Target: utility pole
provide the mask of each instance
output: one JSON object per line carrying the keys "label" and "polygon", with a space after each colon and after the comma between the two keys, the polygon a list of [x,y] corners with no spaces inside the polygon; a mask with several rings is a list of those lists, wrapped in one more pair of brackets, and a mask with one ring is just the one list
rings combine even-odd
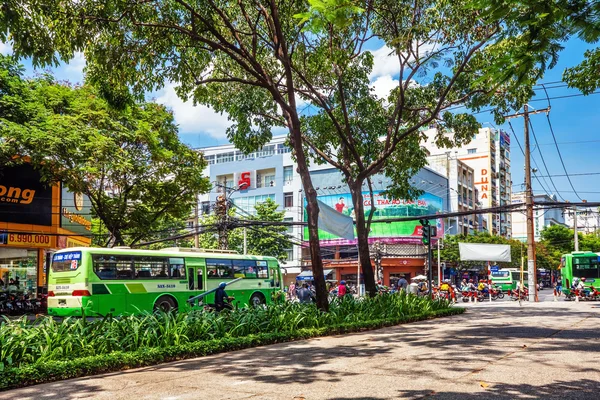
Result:
{"label": "utility pole", "polygon": [[199,222],[199,214],[198,199],[196,195],[195,209],[194,218],[194,225],[195,235],[194,233],[195,248],[199,248],[199,226],[198,228]]}
{"label": "utility pole", "polygon": [[227,199],[226,195],[220,195],[217,199],[216,208],[216,212],[218,219],[218,233],[219,249],[224,250],[228,250],[228,243],[227,220]]}
{"label": "utility pole", "polygon": [[529,300],[539,302],[537,290],[537,274],[535,254],[534,222],[533,213],[533,197],[531,179],[530,150],[529,127],[529,114],[547,113],[550,111],[550,107],[543,109],[530,112],[526,103],[523,113],[518,113],[504,117],[507,119],[519,117],[524,117],[524,147],[525,169],[526,212],[527,244],[528,274]]}
{"label": "utility pole", "polygon": [[440,238],[438,238],[437,243],[437,254],[438,274],[438,285],[441,285],[442,280],[441,267],[441,263],[440,244]]}
{"label": "utility pole", "polygon": [[574,207],[574,251],[579,251],[578,232],[577,210],[577,207]]}

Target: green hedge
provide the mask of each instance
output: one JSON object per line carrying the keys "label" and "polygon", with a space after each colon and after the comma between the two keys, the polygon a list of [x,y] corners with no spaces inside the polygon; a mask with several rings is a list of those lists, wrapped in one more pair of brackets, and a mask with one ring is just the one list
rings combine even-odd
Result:
{"label": "green hedge", "polygon": [[204,341],[200,341],[162,348],[146,348],[130,352],[124,352],[118,351],[107,354],[86,357],[64,361],[44,362],[6,369],[0,375],[0,390],[4,390],[37,384],[140,367],[158,364],[173,361],[198,357],[224,352],[278,343],[329,335],[338,334],[368,330],[440,317],[464,313],[465,308],[450,308],[395,319],[366,321],[342,324],[319,328],[301,329],[289,332],[266,333],[233,338],[222,338]]}

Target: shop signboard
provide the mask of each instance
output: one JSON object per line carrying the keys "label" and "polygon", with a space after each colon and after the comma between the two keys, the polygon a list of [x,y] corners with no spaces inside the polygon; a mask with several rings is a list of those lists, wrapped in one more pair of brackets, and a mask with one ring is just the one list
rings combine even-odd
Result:
{"label": "shop signboard", "polygon": [[37,225],[52,226],[52,186],[47,186],[40,182],[40,174],[29,164],[17,165],[19,166],[7,167],[0,169],[0,222]]}
{"label": "shop signboard", "polygon": [[[443,209],[442,198],[429,193],[424,194],[416,200],[410,201],[395,199],[386,196],[383,191],[374,191],[372,200],[369,192],[363,192],[363,204],[366,216],[369,212],[372,202],[376,208],[369,236],[369,242],[377,241],[384,243],[412,243],[417,244],[421,243],[422,227],[418,221],[378,222],[378,220],[402,217],[415,217],[435,214]],[[355,212],[352,202],[351,194],[346,193],[342,194],[326,195],[317,196],[318,200],[330,206],[338,212],[355,218]],[[319,229],[319,237],[322,245],[353,245],[357,243],[356,239],[350,240],[342,238]],[[439,237],[444,233],[442,221],[438,219],[437,230]],[[303,239],[308,241],[308,228],[304,227]],[[304,209],[304,221],[307,221],[306,203]]]}
{"label": "shop signboard", "polygon": [[16,247],[39,248],[50,248],[55,247],[56,239],[53,235],[29,233],[21,233],[5,231],[0,231],[0,245],[8,247]]}
{"label": "shop signboard", "polygon": [[71,232],[83,235],[89,235],[91,230],[91,204],[88,197],[80,193],[73,193],[63,186],[61,192],[61,228],[65,229]]}

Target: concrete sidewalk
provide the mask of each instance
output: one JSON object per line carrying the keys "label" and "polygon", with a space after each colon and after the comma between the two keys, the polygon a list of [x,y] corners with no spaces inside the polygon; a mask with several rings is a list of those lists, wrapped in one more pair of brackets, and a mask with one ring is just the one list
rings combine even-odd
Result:
{"label": "concrete sidewalk", "polygon": [[600,366],[597,360],[600,353],[600,303],[550,302],[527,304],[520,308],[516,301],[478,305],[462,315],[344,336],[338,336],[274,345],[140,369],[54,383],[0,393],[0,399],[249,399],[337,399],[398,399],[402,398],[479,399],[517,399],[521,398],[600,399]]}

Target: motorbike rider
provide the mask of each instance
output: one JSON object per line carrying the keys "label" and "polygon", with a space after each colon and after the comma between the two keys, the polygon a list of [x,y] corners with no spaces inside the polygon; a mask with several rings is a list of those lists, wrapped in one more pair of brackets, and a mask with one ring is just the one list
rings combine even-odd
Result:
{"label": "motorbike rider", "polygon": [[226,308],[231,309],[232,307],[229,301],[230,300],[224,288],[228,285],[224,282],[221,282],[218,287],[215,293],[215,303],[216,311],[220,311]]}
{"label": "motorbike rider", "polygon": [[588,288],[585,285],[586,278],[585,277],[581,277],[576,287],[576,289],[578,289],[581,295],[587,295],[589,292]]}

